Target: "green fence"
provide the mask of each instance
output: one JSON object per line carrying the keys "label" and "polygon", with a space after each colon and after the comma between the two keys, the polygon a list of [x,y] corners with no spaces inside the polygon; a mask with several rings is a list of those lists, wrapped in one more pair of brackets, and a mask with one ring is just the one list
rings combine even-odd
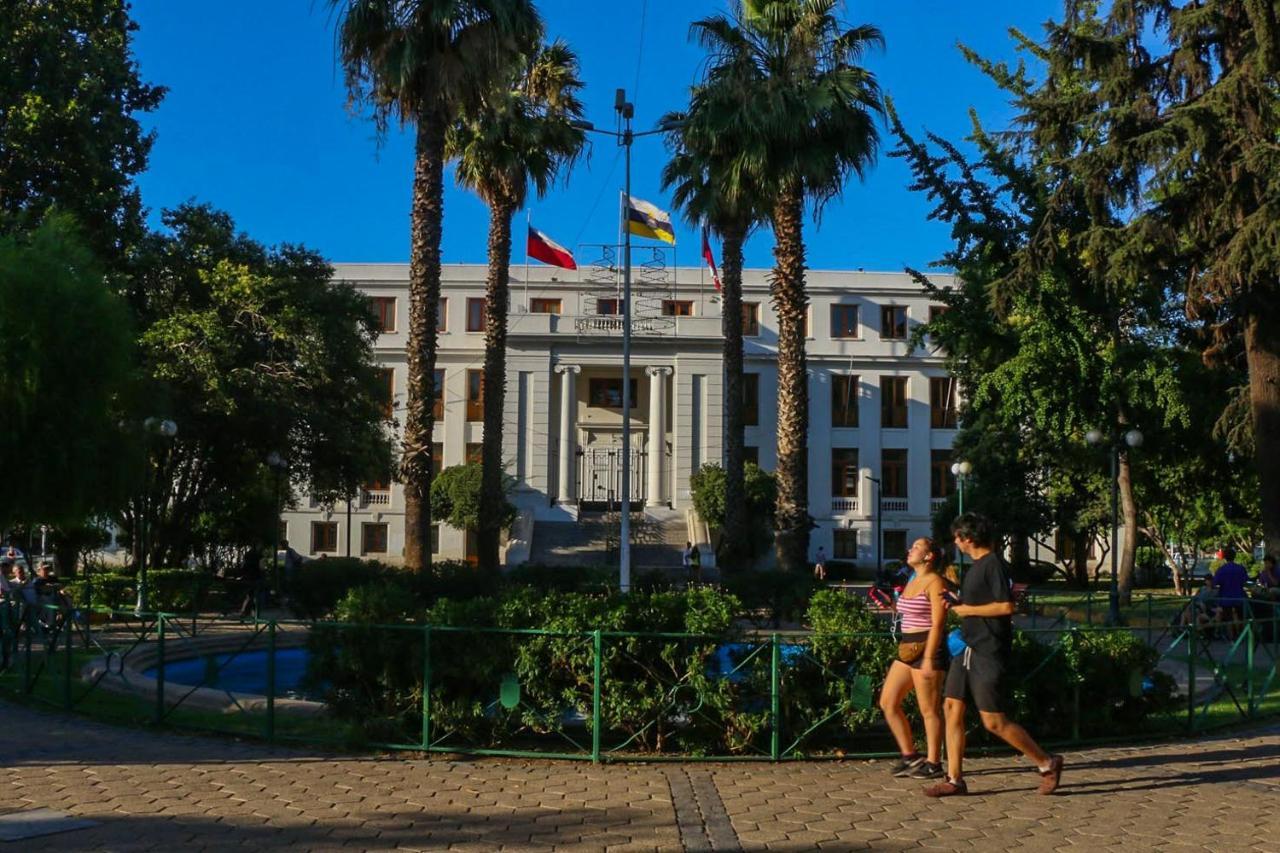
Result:
{"label": "green fence", "polygon": [[[135,613],[120,609],[0,603],[0,692],[114,721],[216,731],[264,738],[396,750],[592,760],[782,760],[883,755],[893,747],[874,702],[895,650],[889,631],[843,634],[737,632],[723,635],[553,630],[230,619],[206,614]],[[1280,709],[1277,618],[1261,607],[1238,626],[1206,624],[1111,628],[1051,619],[1017,632],[1010,674],[1011,714],[1045,742],[1067,743],[1168,735],[1258,718]]]}

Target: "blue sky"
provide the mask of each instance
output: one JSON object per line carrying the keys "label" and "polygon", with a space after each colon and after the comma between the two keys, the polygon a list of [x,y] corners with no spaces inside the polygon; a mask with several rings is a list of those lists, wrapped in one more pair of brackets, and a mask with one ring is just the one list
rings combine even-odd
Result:
{"label": "blue sky", "polygon": [[[260,241],[304,243],[334,261],[401,262],[408,260],[408,215],[412,161],[411,136],[394,131],[379,146],[371,122],[347,111],[342,75],[334,60],[333,19],[324,0],[134,0],[133,15],[141,27],[133,45],[144,79],[171,89],[162,106],[143,120],[158,133],[148,172],[138,180],[155,225],[160,210],[194,198],[230,212],[241,228]],[[958,142],[968,131],[971,105],[991,128],[1004,127],[1011,113],[992,84],[961,58],[955,44],[960,40],[992,58],[1015,58],[1006,28],[1016,26],[1038,36],[1042,22],[1060,12],[1060,0],[849,0],[844,15],[850,23],[872,23],[883,30],[887,47],[866,60],[913,131],[931,130]],[[687,40],[690,22],[726,8],[724,0],[541,0],[550,35],[564,37],[581,55],[588,118],[611,128],[614,90],[623,86],[636,106],[636,129],[648,128],[666,111],[681,107],[701,70],[702,52]],[[902,161],[884,156],[893,145],[885,127],[883,153],[865,182],[854,181],[806,233],[810,268],[895,270],[928,264],[946,250],[947,227],[927,220],[929,207],[922,195],[908,191],[909,175]],[[612,140],[597,136],[589,156],[545,199],[532,201],[534,224],[565,246],[614,240],[622,166]],[[443,251],[446,262],[485,262],[487,211],[473,195],[452,186],[449,171]],[[635,143],[632,193],[669,209],[668,198],[659,191],[659,175],[666,153],[660,137]],[[771,235],[765,230],[747,244],[747,266],[771,265]],[[679,263],[697,264],[697,237],[683,224],[677,229]],[[523,243],[517,230],[515,261],[523,261]]]}

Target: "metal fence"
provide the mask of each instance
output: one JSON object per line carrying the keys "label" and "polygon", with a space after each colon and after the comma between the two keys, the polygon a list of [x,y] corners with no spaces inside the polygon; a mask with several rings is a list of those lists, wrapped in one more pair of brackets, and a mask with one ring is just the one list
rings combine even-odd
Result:
{"label": "metal fence", "polygon": [[[25,604],[0,601],[0,692],[110,720],[225,732],[264,738],[412,751],[592,760],[782,760],[883,755],[893,746],[874,703],[895,649],[889,630],[849,634],[735,632],[731,634],[654,633],[232,619],[204,614],[138,613],[117,609]],[[1269,606],[1249,613],[1239,626],[1179,619],[1160,630],[1082,625],[1051,612],[1061,606],[1026,603],[1023,612],[1038,624],[1017,631],[1010,686],[1011,714],[1045,742],[1066,743],[1171,735],[1254,719],[1280,710],[1276,671],[1280,630]]]}

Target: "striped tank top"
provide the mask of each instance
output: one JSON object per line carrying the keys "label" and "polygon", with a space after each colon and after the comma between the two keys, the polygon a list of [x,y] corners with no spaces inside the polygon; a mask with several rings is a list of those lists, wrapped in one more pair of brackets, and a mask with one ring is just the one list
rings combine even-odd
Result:
{"label": "striped tank top", "polygon": [[928,632],[932,627],[931,604],[927,593],[921,593],[911,597],[900,597],[897,602],[897,610],[900,616],[902,633]]}

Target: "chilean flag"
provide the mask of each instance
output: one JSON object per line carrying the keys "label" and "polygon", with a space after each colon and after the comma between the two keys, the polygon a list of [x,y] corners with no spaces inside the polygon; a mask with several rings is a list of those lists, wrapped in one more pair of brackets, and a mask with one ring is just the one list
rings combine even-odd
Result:
{"label": "chilean flag", "polygon": [[528,229],[527,248],[528,255],[532,258],[550,265],[575,271],[577,267],[573,254],[541,232],[529,225]]}
{"label": "chilean flag", "polygon": [[708,228],[704,225],[702,229],[702,241],[701,248],[702,256],[710,270],[713,280],[714,286],[717,291],[721,290],[721,282],[712,251],[709,240]]}

